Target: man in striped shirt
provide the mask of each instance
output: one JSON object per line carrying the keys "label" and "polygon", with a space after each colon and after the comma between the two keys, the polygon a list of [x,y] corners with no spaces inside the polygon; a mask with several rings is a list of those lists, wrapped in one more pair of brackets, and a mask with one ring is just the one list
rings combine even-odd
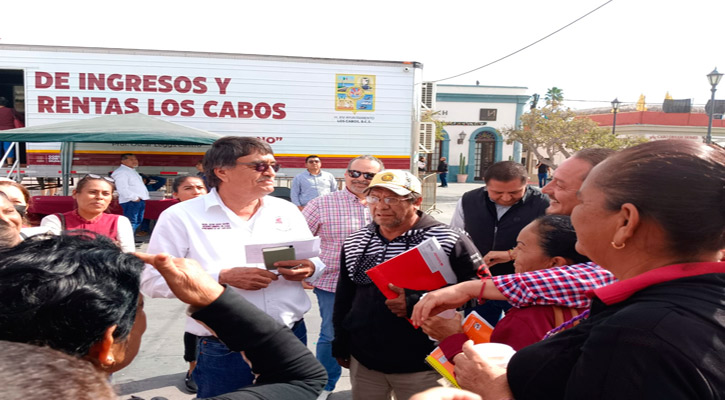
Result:
{"label": "man in striped shirt", "polygon": [[366,271],[420,244],[430,238],[435,237],[446,255],[458,282],[470,279],[482,263],[481,257],[471,240],[462,230],[450,227],[421,212],[421,184],[417,177],[406,171],[388,170],[377,173],[367,190],[367,202],[374,222],[348,236],[342,247],[339,279],[336,294],[333,317],[335,336],[333,343],[333,354],[342,366],[350,369],[353,399],[386,399],[391,390],[400,399],[407,399],[415,393],[437,385],[440,376],[422,362],[436,345],[421,330],[416,328],[406,319],[423,293],[393,286],[388,287],[399,296],[388,300],[368,277]]}
{"label": "man in striped shirt", "polygon": [[371,220],[370,213],[366,205],[364,192],[374,175],[384,168],[383,163],[372,155],[362,155],[351,160],[345,173],[345,189],[312,199],[302,211],[312,233],[321,238],[321,251],[320,258],[326,266],[321,276],[314,283],[314,292],[317,297],[322,320],[319,338],[316,349],[316,357],[328,372],[328,381],[324,389],[323,397],[333,391],[341,373],[341,367],[332,355],[331,344],[334,334],[332,319],[333,308],[340,267],[340,251],[347,236],[369,224]]}

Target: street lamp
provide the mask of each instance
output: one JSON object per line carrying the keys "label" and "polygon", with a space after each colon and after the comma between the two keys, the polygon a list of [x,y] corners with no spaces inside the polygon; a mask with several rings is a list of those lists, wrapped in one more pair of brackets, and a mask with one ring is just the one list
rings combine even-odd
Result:
{"label": "street lamp", "polygon": [[463,144],[465,139],[466,135],[465,131],[461,131],[459,134],[459,137],[457,141],[458,144]]}
{"label": "street lamp", "polygon": [[616,119],[618,110],[621,103],[620,102],[616,97],[611,103],[611,105],[613,109],[614,116],[613,118],[612,135],[615,135],[616,125]]}
{"label": "street lamp", "polygon": [[724,74],[718,73],[716,67],[711,73],[707,75],[709,82],[711,85],[711,95],[710,108],[708,128],[705,143],[710,144],[712,141],[711,133],[714,113],[715,111],[715,97],[716,87]]}

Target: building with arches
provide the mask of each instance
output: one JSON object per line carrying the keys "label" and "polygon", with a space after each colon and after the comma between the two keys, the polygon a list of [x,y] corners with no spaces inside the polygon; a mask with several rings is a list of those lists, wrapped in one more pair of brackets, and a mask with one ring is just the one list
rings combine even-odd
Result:
{"label": "building with arches", "polygon": [[[434,152],[431,157],[431,166],[434,170],[441,155],[448,159],[450,181],[456,181],[453,177],[459,174],[467,174],[466,182],[481,181],[485,169],[495,162],[506,160],[522,162],[522,147],[520,143],[506,144],[505,139],[500,132],[504,128],[518,126],[520,118],[530,97],[526,92],[529,88],[510,86],[450,85],[442,84],[428,87],[434,90],[432,109],[437,111],[436,118],[445,123],[443,139],[437,141]],[[466,157],[466,171],[460,171],[459,160],[461,154]]]}

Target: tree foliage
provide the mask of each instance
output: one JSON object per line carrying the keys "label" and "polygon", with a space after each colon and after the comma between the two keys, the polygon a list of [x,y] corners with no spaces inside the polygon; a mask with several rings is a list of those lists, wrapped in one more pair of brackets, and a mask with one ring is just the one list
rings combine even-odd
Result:
{"label": "tree foliage", "polygon": [[564,95],[563,90],[557,87],[553,87],[548,89],[545,97],[546,104],[549,105],[556,106],[562,103],[564,99]]}
{"label": "tree foliage", "polygon": [[539,109],[535,108],[521,115],[522,129],[506,128],[502,130],[508,144],[516,141],[521,143],[525,149],[530,151],[543,163],[553,168],[558,166],[554,161],[555,155],[560,154],[567,158],[580,149],[593,147],[619,149],[629,147],[647,141],[645,137],[629,136],[614,136],[608,128],[599,127],[596,122],[586,117],[577,116],[571,109],[562,107],[558,104],[551,103],[547,101],[547,105]]}
{"label": "tree foliage", "polygon": [[437,117],[440,112],[431,110],[427,110],[422,112],[421,117],[421,122],[433,122],[436,128],[435,133],[436,140],[444,140],[445,138],[443,133],[445,125],[445,122],[438,119]]}

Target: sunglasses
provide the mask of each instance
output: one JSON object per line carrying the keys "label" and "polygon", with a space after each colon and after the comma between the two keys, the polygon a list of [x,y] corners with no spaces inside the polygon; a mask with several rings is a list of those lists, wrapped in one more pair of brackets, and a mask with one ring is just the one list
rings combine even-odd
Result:
{"label": "sunglasses", "polygon": [[236,162],[239,164],[248,166],[256,171],[262,173],[267,171],[271,167],[274,172],[278,172],[281,166],[281,165],[277,163],[259,162]]}
{"label": "sunglasses", "polygon": [[14,204],[13,206],[18,213],[21,217],[25,217],[27,209],[27,206],[18,204]]}
{"label": "sunglasses", "polygon": [[114,179],[111,177],[98,175],[96,174],[87,174],[83,179],[103,179],[111,183],[115,183],[115,179]]}
{"label": "sunglasses", "polygon": [[347,170],[348,174],[353,178],[358,178],[362,175],[366,180],[372,180],[376,174],[377,173],[363,172],[355,170]]}

